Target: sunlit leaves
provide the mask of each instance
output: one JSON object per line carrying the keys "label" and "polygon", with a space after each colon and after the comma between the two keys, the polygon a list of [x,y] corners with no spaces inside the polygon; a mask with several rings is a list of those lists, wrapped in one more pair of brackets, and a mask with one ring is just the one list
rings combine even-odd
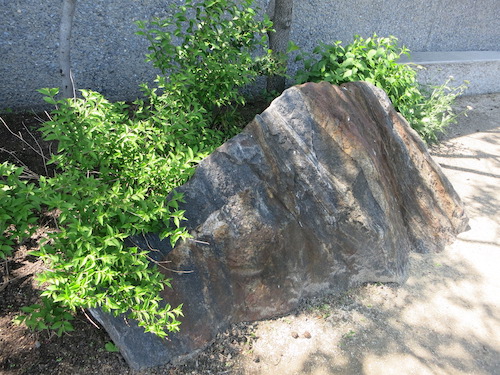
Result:
{"label": "sunlit leaves", "polygon": [[417,72],[409,65],[400,64],[396,61],[403,55],[409,55],[409,50],[404,47],[399,47],[396,38],[392,36],[386,38],[374,36],[366,39],[355,35],[354,42],[342,47],[340,40],[330,45],[321,44],[314,49],[312,54],[300,54],[296,57],[296,61],[302,61],[304,68],[296,73],[297,83],[326,81],[335,84],[357,81],[366,81],[384,90],[387,94],[398,111],[407,119],[410,124],[426,141],[435,140],[438,133],[443,131],[446,126],[454,122],[455,117],[451,110],[451,104],[456,97],[464,91],[465,85],[452,89],[448,86],[448,82],[438,87],[428,88],[421,85],[417,82]]}
{"label": "sunlit leaves", "polygon": [[36,189],[34,184],[20,179],[23,169],[5,162],[0,165],[0,259],[4,259],[11,255],[13,247],[16,242],[20,242],[24,239],[28,237],[33,233],[37,219],[36,215],[41,207],[41,203],[40,199],[36,194]]}
{"label": "sunlit leaves", "polygon": [[36,277],[44,289],[41,303],[23,309],[24,314],[17,318],[18,324],[23,322],[33,329],[50,329],[59,334],[72,330],[71,321],[75,312],[81,309],[100,307],[103,311],[136,319],[145,330],[164,338],[168,331],[179,331],[181,306],[173,307],[161,301],[160,292],[171,283],[150,258],[151,247],[139,248],[133,241],[134,237],[156,232],[162,239],[167,238],[172,246],[190,236],[184,227],[183,196],[174,189],[187,181],[193,173],[196,165],[235,132],[237,128],[220,120],[222,106],[245,102],[238,89],[251,82],[260,74],[283,74],[280,63],[266,48],[266,34],[273,25],[268,18],[258,22],[251,0],[207,0],[199,2],[187,0],[170,19],[138,22],[140,33],[150,41],[149,58],[165,75],[157,77],[156,87],[141,86],[148,100],[137,100],[131,105],[121,102],[111,102],[95,91],[82,90],[80,98],[57,100],[58,89],[40,89],[45,101],[55,106],[49,119],[41,128],[45,140],[56,140],[59,148],[49,161],[58,169],[54,177],[40,177],[38,186],[20,180],[21,169],[5,164],[0,165],[0,230],[8,234],[0,243],[0,257],[9,257],[16,238],[20,240],[31,232],[30,226],[41,207],[56,212],[57,230],[50,234],[50,239],[32,254],[44,260],[46,270]]}
{"label": "sunlit leaves", "polygon": [[[267,34],[272,28],[272,22],[267,18],[257,21],[255,10],[251,8],[252,0],[237,1],[229,0],[207,0],[199,2],[187,0],[170,19],[157,19],[147,23],[140,21],[136,23],[141,30],[139,34],[145,36],[150,43],[148,59],[169,78],[158,78],[159,86],[163,88],[167,95],[177,95],[176,101],[192,104],[197,103],[212,116],[215,109],[237,102],[241,103],[245,100],[237,88],[253,82],[259,74],[284,74],[283,65],[267,48]],[[174,42],[172,35],[177,38]]]}

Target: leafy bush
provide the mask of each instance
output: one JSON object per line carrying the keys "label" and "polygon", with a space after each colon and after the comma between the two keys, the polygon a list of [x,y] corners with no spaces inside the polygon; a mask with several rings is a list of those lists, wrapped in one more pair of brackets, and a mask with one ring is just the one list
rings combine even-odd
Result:
{"label": "leafy bush", "polygon": [[12,255],[12,251],[16,242],[20,242],[25,238],[32,234],[35,225],[38,220],[36,214],[40,209],[40,200],[36,194],[36,186],[32,183],[20,179],[23,169],[9,163],[5,162],[0,165],[0,206],[2,209],[0,213],[0,259],[5,259]]}
{"label": "leafy bush", "polygon": [[297,61],[303,60],[304,68],[296,73],[296,83],[327,81],[334,84],[357,81],[366,81],[375,85],[385,91],[395,107],[421,136],[426,141],[436,140],[437,134],[443,131],[446,126],[456,121],[451,109],[451,105],[455,98],[463,92],[465,87],[452,88],[448,87],[448,82],[441,86],[435,87],[423,87],[417,81],[417,73],[410,65],[398,64],[397,60],[403,55],[409,55],[409,50],[405,47],[399,47],[396,38],[392,36],[386,38],[374,36],[370,38],[364,39],[356,35],[354,41],[344,47],[340,40],[330,45],[322,44],[315,48],[312,54],[298,54]]}
{"label": "leafy bush", "polygon": [[148,58],[164,75],[157,78],[158,86],[171,101],[180,102],[183,109],[197,104],[210,115],[218,115],[217,109],[235,102],[243,104],[245,99],[238,89],[254,81],[259,75],[268,74],[276,75],[285,73],[279,60],[274,57],[271,50],[267,50],[267,33],[272,29],[272,22],[265,16],[263,21],[256,20],[256,11],[251,7],[253,0],[236,1],[232,0],[206,0],[199,2],[187,0],[184,6],[170,18],[154,20],[148,23],[142,21],[136,22],[141,30],[138,34],[145,36],[150,43]]}
{"label": "leafy bush", "polygon": [[33,254],[41,257],[49,269],[36,277],[44,286],[43,303],[24,309],[29,315],[18,318],[33,328],[51,328],[60,333],[72,329],[66,311],[75,312],[78,308],[101,307],[104,311],[116,314],[126,313],[148,331],[164,337],[164,329],[178,331],[180,307],[161,306],[159,294],[164,287],[170,285],[154,264],[150,265],[149,249],[124,246],[124,239],[149,232],[161,233],[161,237],[169,237],[172,245],[180,238],[184,238],[188,235],[180,225],[184,213],[178,210],[179,195],[174,193],[165,205],[165,198],[174,187],[186,181],[201,156],[183,143],[177,134],[173,135],[159,128],[150,120],[131,117],[124,102],[110,103],[99,94],[91,91],[82,91],[83,99],[55,101],[56,90],[39,90],[46,95],[46,100],[57,106],[50,121],[45,122],[41,129],[46,140],[58,140],[58,152],[52,156],[51,163],[57,164],[58,172],[53,178],[41,177],[37,194],[49,210],[58,210],[58,230],[50,236],[51,240]]}
{"label": "leafy bush", "polygon": [[30,306],[22,307],[21,310],[28,315],[17,316],[14,320],[15,324],[20,324],[24,322],[27,326],[34,330],[40,330],[49,329],[54,332],[59,336],[66,332],[70,332],[74,330],[71,322],[74,318],[73,315],[66,311],[66,308],[62,304],[55,302],[51,299],[46,297],[41,297],[41,303]]}
{"label": "leafy bush", "polygon": [[[178,206],[183,197],[174,190],[191,176],[197,163],[233,134],[233,127],[223,132],[212,126],[215,109],[243,100],[237,88],[253,81],[259,73],[269,71],[275,74],[277,68],[269,50],[263,57],[256,57],[257,49],[265,44],[264,36],[272,25],[268,19],[258,23],[250,0],[243,1],[243,8],[228,0],[210,0],[195,4],[189,0],[172,19],[152,21],[149,31],[143,22],[139,24],[151,44],[149,59],[169,77],[158,76],[156,89],[143,86],[148,100],[138,100],[130,107],[122,102],[110,103],[100,93],[82,90],[82,98],[55,100],[58,89],[41,89],[44,100],[56,107],[41,129],[45,139],[58,141],[58,149],[49,161],[58,167],[55,177],[40,177],[37,186],[19,181],[21,170],[9,165],[0,168],[6,182],[1,185],[0,204],[13,207],[2,216],[1,227],[4,231],[14,225],[15,235],[21,236],[27,231],[32,220],[30,213],[39,209],[43,201],[44,208],[58,213],[57,224],[58,228],[34,255],[41,257],[49,269],[36,277],[44,287],[41,303],[23,308],[24,314],[15,319],[34,329],[50,329],[59,334],[72,330],[72,314],[79,309],[99,307],[115,315],[124,314],[135,319],[147,331],[163,337],[170,331],[179,331],[181,308],[162,304],[160,292],[171,283],[160,272],[148,249],[127,245],[131,237],[153,232],[169,239],[172,246],[180,239],[188,238],[188,233],[181,225],[185,213]],[[8,256],[13,242],[0,240],[1,256]],[[175,27],[174,35],[181,43],[175,46],[168,29]]]}

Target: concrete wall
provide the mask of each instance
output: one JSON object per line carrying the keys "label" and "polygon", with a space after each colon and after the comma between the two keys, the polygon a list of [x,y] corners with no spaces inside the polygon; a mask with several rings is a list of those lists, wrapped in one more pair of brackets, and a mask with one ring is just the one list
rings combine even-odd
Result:
{"label": "concrete wall", "polygon": [[300,45],[310,48],[320,41],[332,42],[337,40],[350,41],[355,33],[367,38],[375,33],[381,36],[394,35],[404,44],[413,51],[483,51],[500,49],[500,1],[496,0],[356,0],[352,1],[340,0],[296,0],[294,4],[294,16],[292,37]]}
{"label": "concrete wall", "polygon": [[[423,65],[424,70],[419,71],[419,81],[428,84],[442,84],[452,75],[455,79],[453,85],[461,85],[465,79],[470,81],[466,94],[477,94],[489,92],[500,92],[500,0],[357,0],[353,1],[337,0],[295,0],[294,5],[294,16],[291,39],[306,50],[312,50],[320,41],[328,43],[340,40],[347,42],[352,41],[353,35],[358,34],[365,38],[371,36],[375,33],[381,36],[394,35],[411,50],[414,62]],[[456,58],[450,60],[443,52],[458,51]],[[471,53],[467,51],[489,51],[485,53]],[[297,68],[291,65],[292,72]]]}
{"label": "concrete wall", "polygon": [[[77,0],[72,37],[72,69],[77,87],[99,91],[111,100],[132,99],[139,95],[138,85],[142,82],[152,81],[156,73],[150,63],[144,62],[147,44],[144,38],[134,34],[138,29],[133,22],[137,20],[169,15],[169,10],[165,0]],[[50,1],[28,0],[0,0],[0,108],[30,107],[40,103],[41,97],[35,90],[42,87],[60,87],[58,59],[58,46],[60,17],[62,0]]]}
{"label": "concrete wall", "polygon": [[[381,36],[394,35],[413,51],[500,51],[500,0],[319,0],[295,0],[292,39],[306,50],[311,50],[319,41],[330,42],[337,40],[350,41],[355,33],[367,37],[375,32]],[[150,63],[144,63],[144,56],[147,51],[147,42],[141,37],[135,35],[137,28],[132,21],[171,14],[168,4],[181,4],[183,0],[78,0],[73,32],[72,66],[77,87],[97,90],[112,100],[131,100],[139,95],[138,85],[142,82],[151,82],[156,74]],[[35,90],[42,87],[56,87],[60,85],[57,55],[61,0],[53,1],[25,0],[0,0],[0,109],[34,108],[42,104],[40,95]],[[263,8],[267,7],[269,0],[257,0],[257,4]]]}

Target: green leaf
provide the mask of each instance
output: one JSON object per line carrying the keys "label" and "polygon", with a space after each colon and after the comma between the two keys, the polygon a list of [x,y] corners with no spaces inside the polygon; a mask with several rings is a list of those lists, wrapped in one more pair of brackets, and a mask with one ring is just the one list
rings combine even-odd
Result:
{"label": "green leaf", "polygon": [[346,70],[342,76],[343,79],[351,77],[353,74],[353,70],[351,69],[347,70]]}
{"label": "green leaf", "polygon": [[294,42],[290,40],[288,43],[287,50],[287,54],[291,53],[295,51],[300,50],[300,46],[299,48]]}
{"label": "green leaf", "polygon": [[120,351],[118,347],[113,343],[111,342],[107,342],[105,345],[105,350],[109,352],[118,352]]}
{"label": "green leaf", "polygon": [[48,103],[54,105],[58,104],[57,103],[55,99],[51,97],[46,96],[42,98],[44,99],[43,100]]}

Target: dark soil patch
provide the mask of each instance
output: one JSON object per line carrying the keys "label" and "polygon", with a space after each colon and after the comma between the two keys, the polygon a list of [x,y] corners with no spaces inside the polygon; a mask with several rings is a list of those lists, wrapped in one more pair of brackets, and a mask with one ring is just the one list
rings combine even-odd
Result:
{"label": "dark soil patch", "polygon": [[15,114],[2,114],[0,122],[0,162],[8,161],[28,169],[37,175],[52,175],[54,167],[47,164],[51,152],[55,152],[57,148],[55,142],[48,142],[42,139],[39,129],[42,123],[48,119],[47,113],[19,113]]}

